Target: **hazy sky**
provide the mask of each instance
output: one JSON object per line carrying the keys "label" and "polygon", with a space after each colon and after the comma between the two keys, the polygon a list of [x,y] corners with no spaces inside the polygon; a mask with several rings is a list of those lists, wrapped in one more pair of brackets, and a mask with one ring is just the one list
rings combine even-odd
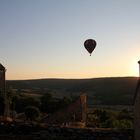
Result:
{"label": "hazy sky", "polygon": [[[140,58],[140,0],[0,0],[0,62],[7,68],[7,79],[23,79],[46,78],[87,78],[121,76],[138,76],[138,66],[137,62]],[[97,45],[91,57],[83,46],[84,41],[89,38],[96,39]]]}

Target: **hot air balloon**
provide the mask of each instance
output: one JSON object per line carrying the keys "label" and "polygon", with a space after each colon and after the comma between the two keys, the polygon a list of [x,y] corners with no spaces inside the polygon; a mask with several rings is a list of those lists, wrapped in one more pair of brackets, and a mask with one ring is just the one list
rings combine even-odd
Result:
{"label": "hot air balloon", "polygon": [[96,46],[96,41],[92,39],[89,39],[85,41],[84,44],[84,45],[86,49],[90,54],[91,57],[91,54],[95,48]]}

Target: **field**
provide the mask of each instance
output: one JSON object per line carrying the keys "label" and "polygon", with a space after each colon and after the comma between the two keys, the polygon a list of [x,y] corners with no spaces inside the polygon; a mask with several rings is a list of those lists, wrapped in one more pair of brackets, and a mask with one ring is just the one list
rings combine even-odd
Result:
{"label": "field", "polygon": [[25,80],[8,80],[7,83],[7,87],[11,86],[15,89],[20,92],[23,91],[26,93],[26,91],[35,93],[39,94],[43,94],[49,92],[50,92],[55,96],[58,98],[63,98],[61,97],[67,96],[71,97],[73,96],[77,96],[83,93],[86,93],[88,98],[88,105],[132,105],[135,92],[135,90],[138,79],[137,77],[112,77],[108,78],[102,78],[82,79],[45,79]]}

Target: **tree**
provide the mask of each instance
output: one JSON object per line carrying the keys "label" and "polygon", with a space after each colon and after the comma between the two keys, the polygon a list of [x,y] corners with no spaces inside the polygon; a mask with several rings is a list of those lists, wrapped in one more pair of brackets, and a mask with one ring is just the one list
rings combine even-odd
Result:
{"label": "tree", "polygon": [[127,128],[133,128],[133,124],[132,121],[125,119],[121,120],[114,120],[113,123],[113,127],[116,128],[120,128],[127,129],[125,128],[129,129]]}
{"label": "tree", "polygon": [[47,93],[43,95],[40,100],[41,100],[41,111],[47,113],[52,113],[59,109],[60,107],[59,101],[62,99],[60,99],[54,98],[52,94],[51,93]]}
{"label": "tree", "polygon": [[9,109],[12,111],[15,111],[16,107],[17,106],[19,106],[17,104],[19,100],[20,102],[20,92],[19,94],[15,88],[14,90],[12,86],[10,86],[7,90],[6,95],[7,101],[9,105]]}
{"label": "tree", "polygon": [[120,112],[118,116],[118,120],[124,120],[122,119],[132,120],[132,117],[128,110],[124,109],[121,111]]}
{"label": "tree", "polygon": [[67,106],[68,105],[72,102],[70,98],[66,97],[62,98],[63,99],[54,98],[51,93],[48,93],[44,94],[41,98],[41,111],[49,113],[52,113]]}
{"label": "tree", "polygon": [[14,98],[15,105],[15,109],[18,113],[23,112],[24,112],[25,108],[28,106],[34,106],[38,108],[40,107],[40,100],[36,98],[32,97],[24,96],[21,96]]}
{"label": "tree", "polygon": [[69,105],[72,101],[71,99],[65,96],[63,98],[59,100],[59,108],[63,108]]}
{"label": "tree", "polygon": [[25,109],[25,113],[26,119],[31,121],[36,120],[39,118],[40,114],[40,112],[38,108],[33,106],[27,106]]}

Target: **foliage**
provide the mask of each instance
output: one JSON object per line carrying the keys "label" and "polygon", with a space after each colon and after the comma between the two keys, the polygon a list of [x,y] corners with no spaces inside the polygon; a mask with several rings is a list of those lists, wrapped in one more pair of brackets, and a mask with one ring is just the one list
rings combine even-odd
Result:
{"label": "foliage", "polygon": [[[27,107],[29,106],[33,106],[38,108],[44,113],[52,113],[60,109],[65,107],[71,103],[72,101],[73,95],[77,95],[77,96],[83,91],[87,93],[88,97],[88,104],[92,104],[96,103],[104,105],[104,104],[115,105],[125,104],[126,105],[132,104],[133,94],[134,93],[137,80],[137,78],[131,77],[120,77],[115,78],[105,78],[85,79],[81,79],[77,80],[71,79],[67,80],[63,79],[46,79],[38,80],[8,81],[8,84],[10,84],[20,92],[21,92],[22,89],[26,89],[30,90],[35,89],[41,93],[42,97],[37,98],[26,96],[20,95],[22,94],[16,92],[11,88],[9,88],[7,92],[7,96],[9,100],[10,106],[11,109],[14,110],[19,113],[24,112]],[[130,128],[132,127],[132,123],[133,115],[127,110],[116,111],[112,110],[100,109],[94,109],[94,111],[93,112],[88,114],[88,125],[94,127],[99,127],[110,128],[108,127],[117,128]],[[57,98],[53,96],[54,94],[50,91],[55,91],[57,96],[57,92],[60,93],[60,91],[63,98]],[[4,112],[1,108],[3,105],[4,107],[4,102],[2,98],[0,97],[0,113]],[[66,95],[71,95],[72,98],[65,97],[66,93],[68,94]],[[94,101],[90,99],[94,97]],[[47,89],[46,87],[47,84]]]}
{"label": "foliage", "polygon": [[123,110],[119,112],[118,116],[118,120],[122,120],[127,119],[128,120],[132,120],[132,116],[129,111],[128,111],[125,109],[123,109]]}
{"label": "foliage", "polygon": [[[56,111],[67,106],[68,105],[72,102],[72,99],[67,97],[59,98],[52,97],[54,96],[53,95],[50,91],[42,96],[38,98],[36,98],[32,96],[27,96],[23,94],[17,93],[17,90],[16,90],[11,87],[7,90],[7,99],[11,113],[15,112],[20,113],[24,112],[28,106],[31,106],[39,108],[42,112],[47,113],[51,113]],[[5,102],[3,97],[0,97],[0,114],[3,114],[4,112],[4,104]]]}
{"label": "foliage", "polygon": [[[36,89],[37,91],[38,92],[43,93],[49,91],[47,90],[54,91],[57,93],[61,93],[61,96],[70,95],[71,93],[75,95],[79,95],[82,92],[86,92],[87,95],[91,97],[96,97],[96,99],[95,101],[91,100],[88,100],[88,103],[91,104],[96,104],[96,103],[104,105],[128,105],[133,104],[133,98],[135,91],[136,85],[138,78],[136,77],[115,77],[111,78],[103,78],[83,79],[49,79],[29,80],[21,80],[7,81],[7,85],[14,85],[12,86],[16,89],[22,90],[20,89],[30,89],[28,90]],[[46,87],[47,84],[47,89]]]}
{"label": "foliage", "polygon": [[58,101],[58,107],[59,105],[58,109],[60,109],[64,108],[70,104],[73,100],[65,96],[63,98]]}
{"label": "foliage", "polygon": [[48,113],[52,113],[56,111],[65,107],[71,103],[71,100],[69,98],[65,97],[61,99],[55,98],[53,97],[52,93],[47,93],[43,95],[40,100],[41,102],[41,108],[40,108],[42,112]]}
{"label": "foliage", "polygon": [[51,93],[47,93],[43,95],[40,100],[41,102],[41,111],[50,113],[51,112],[54,110],[55,110],[56,106],[56,102],[53,97]]}
{"label": "foliage", "polygon": [[33,106],[27,106],[25,109],[25,113],[27,120],[31,120],[32,121],[37,119],[38,117],[39,119],[40,113],[40,112],[38,108]]}
{"label": "foliage", "polygon": [[113,127],[118,128],[132,128],[133,126],[132,121],[125,119],[121,120],[114,120],[113,123]]}
{"label": "foliage", "polygon": [[15,97],[14,101],[15,103],[15,110],[19,113],[24,111],[27,106],[34,106],[39,108],[41,103],[40,104],[40,100],[33,97],[21,96],[17,96],[19,97]]}
{"label": "foliage", "polygon": [[15,100],[18,95],[17,94],[15,90],[10,86],[7,91],[7,98],[8,102],[6,103],[8,103],[11,110],[14,111],[15,109]]}
{"label": "foliage", "polygon": [[94,109],[94,111],[88,114],[88,126],[103,128],[132,128],[133,126],[133,118],[131,113],[126,110],[117,111],[113,110],[98,109]]}

